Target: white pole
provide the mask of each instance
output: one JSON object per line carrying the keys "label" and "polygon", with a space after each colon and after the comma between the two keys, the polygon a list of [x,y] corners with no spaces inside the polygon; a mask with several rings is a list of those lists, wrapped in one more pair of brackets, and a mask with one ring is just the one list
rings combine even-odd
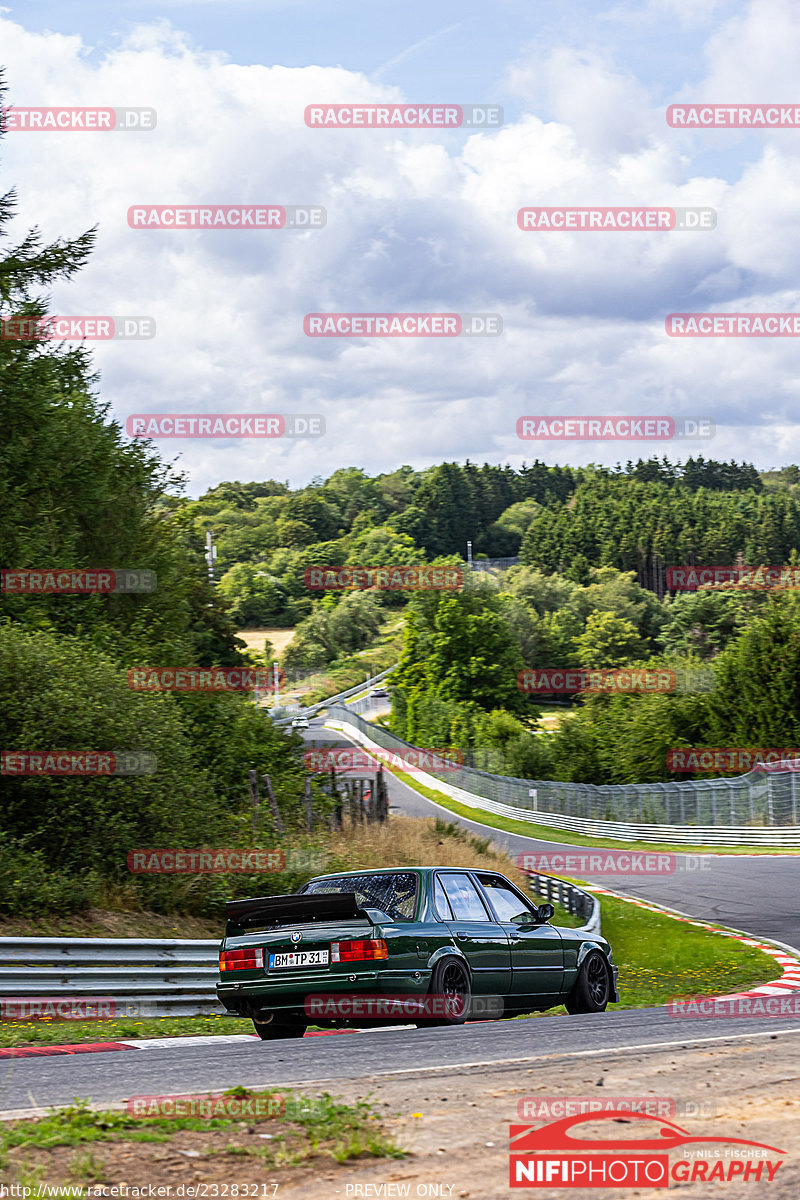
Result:
{"label": "white pole", "polygon": [[214,542],[213,531],[208,529],[206,535],[206,558],[208,569],[209,582],[213,585],[215,584],[214,562],[217,556],[217,551]]}

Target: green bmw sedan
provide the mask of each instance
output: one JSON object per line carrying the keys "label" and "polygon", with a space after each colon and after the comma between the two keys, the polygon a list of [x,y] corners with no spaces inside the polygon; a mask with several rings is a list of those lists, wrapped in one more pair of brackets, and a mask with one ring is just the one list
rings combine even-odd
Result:
{"label": "green bmw sedan", "polygon": [[218,997],[228,1012],[251,1018],[261,1039],[302,1037],[309,1025],[332,1028],[400,1023],[426,1027],[542,1011],[564,1003],[569,1013],[598,1013],[619,1000],[610,944],[596,932],[550,925],[553,905],[538,904],[497,872],[451,867],[366,870],[316,877],[294,894],[233,901],[226,904],[227,928],[220,947]]}

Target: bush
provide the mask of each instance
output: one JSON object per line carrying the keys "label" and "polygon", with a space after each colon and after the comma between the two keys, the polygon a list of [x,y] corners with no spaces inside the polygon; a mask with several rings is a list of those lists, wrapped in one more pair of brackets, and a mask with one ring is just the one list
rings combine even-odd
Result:
{"label": "bush", "polygon": [[247,771],[252,767],[271,777],[284,823],[289,830],[303,826],[300,739],[285,735],[241,695],[221,695],[137,693],[130,690],[123,667],[72,639],[27,632],[6,623],[0,626],[0,743],[5,751],[143,751],[155,756],[157,768],[152,774],[113,776],[5,775],[0,830],[3,853],[0,905],[20,913],[33,907],[76,909],[98,900],[100,884],[125,893],[137,908],[145,895],[153,907],[173,907],[179,900],[202,912],[219,887],[219,879],[132,878],[127,869],[127,853],[136,848],[252,845]]}
{"label": "bush", "polygon": [[24,916],[37,917],[48,911],[67,913],[82,911],[90,906],[97,893],[99,880],[95,873],[74,874],[57,868],[47,862],[42,852],[32,849],[23,842],[13,842],[0,833],[0,912]]}

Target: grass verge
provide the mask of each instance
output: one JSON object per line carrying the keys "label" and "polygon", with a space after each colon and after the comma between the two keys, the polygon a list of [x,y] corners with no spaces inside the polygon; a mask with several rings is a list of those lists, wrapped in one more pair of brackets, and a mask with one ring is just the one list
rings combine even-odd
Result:
{"label": "grass verge", "polygon": [[0,1021],[0,1048],[55,1045],[72,1045],[84,1042],[102,1042],[161,1037],[248,1034],[254,1032],[251,1022],[240,1018],[223,1015],[150,1018],[141,1019],[127,1018],[88,1021],[39,1019],[28,1021]]}
{"label": "grass verge", "polygon": [[[746,990],[778,978],[781,969],[773,958],[759,950],[708,930],[679,922],[666,914],[658,914],[619,898],[601,895],[601,933],[612,945],[614,963],[619,969],[618,984],[621,999],[612,1009],[628,1009],[658,1006],[680,997],[718,995]],[[562,1006],[539,1016],[558,1015],[567,1012]]]}
{"label": "grass verge", "polygon": [[[304,1167],[327,1160],[330,1165],[366,1158],[402,1158],[406,1153],[385,1134],[369,1100],[347,1104],[327,1093],[311,1097],[295,1092],[280,1092],[285,1107],[279,1116],[258,1115],[258,1100],[263,1114],[271,1110],[268,1095],[236,1086],[214,1101],[213,1116],[137,1116],[127,1111],[90,1109],[84,1100],[54,1111],[44,1118],[0,1123],[0,1169],[8,1182],[43,1184],[86,1184],[125,1180],[163,1184],[187,1177],[191,1158],[202,1171],[203,1182],[229,1180],[240,1164],[249,1180],[259,1180],[281,1168]],[[169,1143],[168,1153],[152,1144]]]}
{"label": "grass verge", "polygon": [[724,994],[744,990],[779,977],[780,969],[774,959],[761,951],[730,938],[681,922],[665,914],[658,914],[621,899],[603,895],[601,899],[602,934],[612,945],[614,963],[619,967],[620,1008],[659,1006],[679,996]]}

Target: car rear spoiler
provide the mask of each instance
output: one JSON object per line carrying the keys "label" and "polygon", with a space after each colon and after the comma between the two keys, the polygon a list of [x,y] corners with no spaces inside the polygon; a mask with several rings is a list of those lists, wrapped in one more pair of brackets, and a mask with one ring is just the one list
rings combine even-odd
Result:
{"label": "car rear spoiler", "polygon": [[302,893],[231,901],[226,903],[226,916],[229,921],[241,927],[258,924],[287,924],[360,918],[369,920],[376,925],[380,919],[388,920],[387,916],[374,909],[364,909],[359,906],[353,893],[340,893],[306,894]]}

